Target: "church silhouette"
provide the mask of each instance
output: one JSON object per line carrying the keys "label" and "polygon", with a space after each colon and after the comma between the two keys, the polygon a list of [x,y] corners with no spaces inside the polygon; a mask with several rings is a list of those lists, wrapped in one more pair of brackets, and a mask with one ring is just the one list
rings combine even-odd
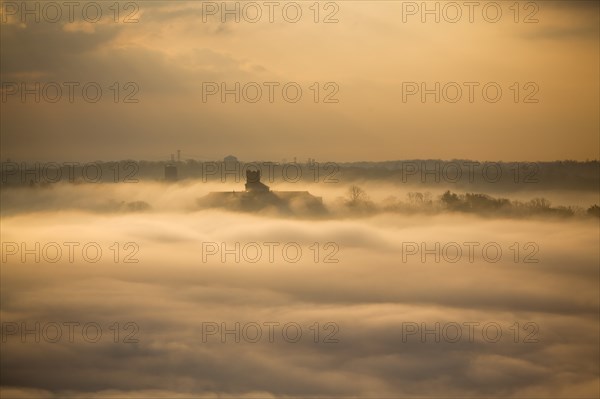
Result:
{"label": "church silhouette", "polygon": [[291,214],[303,214],[307,215],[314,214],[316,215],[326,213],[321,197],[312,196],[308,191],[271,191],[270,187],[261,182],[261,175],[260,170],[246,170],[246,176],[245,191],[212,192],[202,198],[198,199],[198,204],[200,207],[219,208],[245,212],[255,212],[265,210],[270,210],[278,213]]}

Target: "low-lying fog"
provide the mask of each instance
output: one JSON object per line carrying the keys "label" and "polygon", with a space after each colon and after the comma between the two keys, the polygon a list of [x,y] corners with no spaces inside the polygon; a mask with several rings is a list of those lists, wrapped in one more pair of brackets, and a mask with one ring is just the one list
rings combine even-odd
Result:
{"label": "low-lying fog", "polygon": [[[454,212],[377,212],[356,214],[340,211],[349,187],[317,185],[305,187],[273,185],[274,190],[305,190],[322,197],[330,212],[321,218],[286,217],[198,208],[197,199],[211,191],[242,190],[242,184],[223,185],[190,182],[170,185],[160,183],[58,185],[47,188],[13,188],[2,191],[2,266],[1,270],[2,368],[2,397],[211,397],[372,396],[535,397],[593,397],[598,395],[599,227],[597,217],[548,217],[516,218]],[[405,202],[408,194],[393,187],[363,185],[364,190],[375,204],[392,195]],[[558,205],[578,205],[560,202],[561,192],[549,200]],[[434,201],[442,193],[431,193]]]}
{"label": "low-lying fog", "polygon": [[[32,211],[76,209],[104,212],[123,210],[142,210],[188,212],[200,209],[197,200],[211,192],[240,192],[244,190],[244,181],[222,183],[197,180],[186,180],[177,183],[149,182],[110,184],[83,183],[79,184],[63,183],[32,187],[22,186],[3,189],[0,195],[3,203],[1,211],[4,215]],[[409,193],[422,193],[435,202],[447,190],[458,193],[482,193],[479,187],[468,191],[456,190],[450,185],[434,189],[417,185],[394,184],[387,182],[377,182],[359,181],[351,184],[331,183],[298,184],[282,182],[268,183],[273,191],[308,191],[313,195],[321,197],[328,210],[329,217],[340,216],[340,204],[349,199],[349,187],[354,186],[361,188],[367,199],[382,207],[392,201],[409,203]],[[526,202],[536,198],[545,198],[553,205],[580,207],[584,210],[595,204],[600,204],[600,194],[593,191],[558,190],[554,191],[538,190],[535,185],[528,185],[521,190],[508,193],[491,193],[492,197]],[[126,205],[143,202],[147,205],[141,209]]]}

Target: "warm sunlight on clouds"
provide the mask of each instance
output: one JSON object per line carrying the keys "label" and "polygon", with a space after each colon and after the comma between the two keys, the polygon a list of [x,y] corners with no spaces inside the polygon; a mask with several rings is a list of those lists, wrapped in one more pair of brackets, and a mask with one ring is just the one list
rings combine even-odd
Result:
{"label": "warm sunlight on clouds", "polygon": [[[517,10],[502,2],[501,17],[493,24],[493,8],[460,6],[461,18],[452,23],[454,12],[438,2],[440,23],[410,2],[334,2],[335,6],[321,7],[318,17],[309,3],[302,3],[302,19],[292,24],[280,6],[270,11],[263,5],[258,19],[255,8],[240,8],[240,23],[210,2],[139,2],[139,9],[122,9],[119,18],[138,19],[137,23],[114,23],[112,11],[105,10],[106,18],[93,25],[80,18],[73,22],[29,24],[24,28],[11,24],[2,24],[2,82],[36,82],[21,76],[41,69],[46,77],[40,82],[99,82],[104,90],[101,102],[90,104],[79,97],[75,102],[21,102],[19,93],[8,96],[2,106],[12,117],[3,119],[3,157],[56,159],[72,152],[83,132],[99,137],[93,148],[77,150],[82,159],[117,158],[161,158],[163,145],[203,148],[199,155],[207,159],[234,151],[244,158],[314,157],[335,160],[412,158],[469,158],[511,160],[597,159],[598,149],[598,7],[596,2],[521,2]],[[226,83],[228,88],[256,81],[263,90],[262,100],[252,104],[238,89],[241,100],[237,105],[231,93],[223,104],[219,93],[202,102],[205,82]],[[113,104],[113,82],[136,82],[138,104]],[[435,94],[427,94],[423,104],[420,91],[404,99],[405,82],[415,82],[431,91],[439,81],[440,103],[435,103]],[[286,101],[281,87],[295,81],[302,89],[302,100],[292,104]],[[502,97],[495,103],[487,102],[483,88],[491,82],[502,90]],[[49,137],[61,136],[60,145],[39,154],[30,148],[31,143],[51,145]],[[455,97],[454,87],[443,93],[444,86],[455,81],[463,92],[456,104],[445,100]],[[278,82],[272,104],[264,82]],[[70,125],[59,124],[53,116],[70,117]],[[468,83],[477,82],[470,101]],[[328,93],[338,103],[322,103]],[[315,81],[321,86],[315,105]],[[140,149],[136,142],[153,143]],[[102,116],[115,115],[112,123]],[[324,87],[330,81],[337,86]]]}
{"label": "warm sunlight on clouds", "polygon": [[323,0],[273,1],[137,0],[0,0],[0,398],[205,399],[592,398],[600,397],[599,252],[600,232],[600,3],[596,0],[481,1]]}
{"label": "warm sunlight on clouds", "polygon": [[[63,397],[100,394],[109,380],[112,390],[101,397],[123,396],[171,397],[169,391],[219,395],[304,396],[410,396],[416,393],[478,397],[501,393],[505,397],[597,394],[597,261],[597,225],[593,221],[505,220],[446,214],[437,216],[384,214],[368,218],[350,219],[299,220],[208,210],[185,211],[186,203],[168,206],[170,198],[191,196],[192,187],[172,187],[166,191],[158,185],[139,184],[136,196],[121,190],[88,190],[83,187],[57,187],[65,201],[62,212],[29,212],[22,208],[17,214],[3,218],[3,244],[25,242],[30,251],[36,243],[65,242],[96,243],[103,251],[99,262],[84,262],[82,247],[74,247],[75,263],[69,262],[67,252],[55,263],[21,261],[22,253],[4,249],[3,279],[12,281],[2,289],[2,321],[39,320],[43,324],[73,320],[97,322],[105,333],[96,345],[85,341],[78,326],[72,344],[65,339],[55,345],[45,341],[49,331],[34,349],[20,342],[18,333],[6,336],[6,356],[2,356],[3,382],[7,387],[27,386],[34,389],[64,392]],[[454,263],[450,251],[437,262],[431,250],[436,242],[494,243],[505,251],[500,261],[490,262],[479,245],[471,262],[467,255]],[[153,210],[141,214],[95,210],[91,213],[73,209],[87,202],[86,197],[99,202],[122,198],[150,200]],[[251,251],[234,261],[236,243],[246,246],[250,243],[281,243],[274,251],[274,263],[266,254],[256,261]],[[112,322],[135,322],[139,329],[132,344],[113,343]],[[136,244],[135,263],[114,259],[114,242]],[[536,262],[525,262],[509,248],[529,242],[537,244]],[[316,263],[311,245],[333,241],[338,247],[330,263],[320,254]],[[424,263],[421,254],[402,255],[408,242],[426,242],[430,251]],[[287,261],[281,249],[284,243],[295,243],[304,252],[297,262]],[[303,339],[281,338],[281,327],[288,322],[300,325]],[[225,335],[221,323],[234,332],[236,322],[248,327],[236,343],[235,333]],[[206,243],[224,243],[229,250],[226,261]],[[32,397],[34,391],[6,388],[15,397]],[[323,330],[316,344],[310,327],[317,321]],[[262,326],[262,338],[253,344],[255,324]],[[276,323],[272,343],[264,323]],[[443,327],[436,342],[435,323]],[[54,252],[42,252],[41,257],[55,257]],[[514,335],[516,322],[521,335]],[[496,327],[503,331],[497,339]]]}

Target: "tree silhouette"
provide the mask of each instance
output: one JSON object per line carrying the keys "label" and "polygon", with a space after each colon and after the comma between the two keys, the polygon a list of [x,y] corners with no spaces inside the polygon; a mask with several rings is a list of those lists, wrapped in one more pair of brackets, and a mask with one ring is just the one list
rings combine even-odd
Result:
{"label": "tree silhouette", "polygon": [[358,186],[354,185],[352,185],[348,190],[347,194],[348,198],[347,204],[352,205],[356,205],[362,203],[363,203],[369,200],[368,196],[364,190]]}
{"label": "tree silhouette", "polygon": [[448,190],[441,196],[441,200],[447,207],[451,209],[455,209],[459,207],[461,201],[457,194],[453,193],[452,192]]}
{"label": "tree silhouette", "polygon": [[596,205],[592,205],[589,209],[588,207],[587,213],[592,216],[599,217],[600,217],[600,206]]}

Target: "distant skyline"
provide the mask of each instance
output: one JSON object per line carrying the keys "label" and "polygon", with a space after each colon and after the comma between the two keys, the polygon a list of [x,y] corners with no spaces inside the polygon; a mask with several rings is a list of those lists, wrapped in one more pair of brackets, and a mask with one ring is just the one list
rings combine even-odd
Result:
{"label": "distant skyline", "polygon": [[[474,22],[420,22],[420,15],[407,15],[401,2],[338,2],[337,23],[314,23],[310,3],[303,2],[304,18],[298,22],[222,22],[196,2],[139,2],[138,23],[125,24],[104,20],[93,25],[80,19],[72,23],[22,23],[17,17],[4,15],[0,27],[2,96],[0,158],[5,159],[85,161],[131,159],[166,160],[179,148],[183,159],[220,159],[232,153],[242,160],[318,159],[340,162],[409,159],[460,159],[518,161],[586,160],[600,158],[599,81],[599,7],[597,1],[541,2],[534,16],[538,23],[521,23],[533,10],[521,9],[515,24],[513,12],[503,2],[503,17],[498,23],[488,23],[476,12]],[[11,94],[22,83],[98,82],[103,92],[102,100],[91,104],[76,96],[72,104],[65,95],[57,103],[35,102],[30,94],[22,104],[19,93]],[[265,90],[261,101],[235,103],[231,94],[225,104],[206,92],[224,82],[231,87],[256,82]],[[413,82],[431,87],[457,82],[464,92],[461,101],[435,103],[431,94],[423,104],[418,95],[405,95]],[[279,90],[273,103],[268,102],[264,82],[297,83],[304,93],[296,104],[284,101]],[[479,88],[490,82],[496,82],[504,94],[496,104],[483,100]],[[467,101],[468,82],[478,82],[473,103]],[[113,103],[114,82],[119,82],[119,103]],[[452,98],[456,86],[450,85],[444,95]],[[138,103],[122,103],[131,93]],[[333,11],[321,9],[320,21]],[[322,103],[329,95],[339,103]],[[523,103],[528,95],[539,103]],[[249,86],[246,95],[251,97],[255,86]]]}
{"label": "distant skyline", "polygon": [[[535,160],[519,159],[515,160],[499,159],[478,159],[456,158],[449,159],[429,158],[400,158],[396,159],[372,160],[357,159],[353,160],[313,159],[314,162],[323,164],[329,162],[342,164],[365,163],[371,163],[375,164],[380,163],[418,161],[439,161],[443,162],[462,161],[467,161],[485,163],[537,163],[570,162],[586,163],[584,162],[600,162],[600,159],[585,159],[581,160],[571,159],[539,160]],[[60,159],[54,158],[43,159],[4,157],[0,159],[1,163],[13,162],[18,163],[24,162],[29,163],[69,163],[120,162],[124,161],[147,162],[170,162],[170,157],[158,157],[145,159],[132,157],[124,158],[89,159],[77,158]],[[269,162],[278,164],[287,163],[298,163],[304,164],[308,163],[308,157],[304,158],[298,157],[295,162],[293,158],[269,159],[237,159],[240,164],[247,164],[255,162]],[[223,158],[204,158],[184,157],[183,154],[180,162],[184,162],[191,160],[198,162],[223,162]]]}

